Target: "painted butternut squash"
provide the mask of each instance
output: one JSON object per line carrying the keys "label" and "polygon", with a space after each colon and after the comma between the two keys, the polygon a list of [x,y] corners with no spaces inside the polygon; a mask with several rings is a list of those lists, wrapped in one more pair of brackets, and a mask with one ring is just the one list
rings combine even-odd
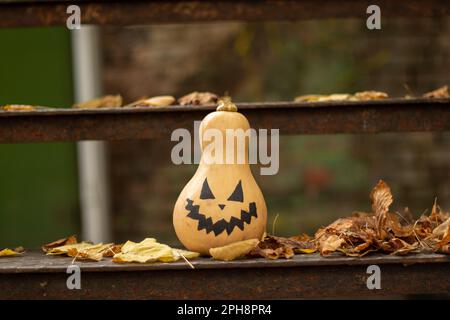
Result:
{"label": "painted butternut squash", "polygon": [[[250,127],[248,120],[241,113],[237,112],[236,106],[228,99],[223,99],[219,104],[215,112],[208,114],[201,123],[199,133],[202,155],[197,171],[181,192],[174,207],[173,222],[177,236],[186,248],[208,256],[210,248],[220,247],[238,241],[250,239],[260,239],[266,229],[267,217],[267,210],[263,195],[254,178],[250,169],[248,158],[249,136],[242,137],[243,133],[247,132]],[[223,143],[214,143],[221,138]]]}

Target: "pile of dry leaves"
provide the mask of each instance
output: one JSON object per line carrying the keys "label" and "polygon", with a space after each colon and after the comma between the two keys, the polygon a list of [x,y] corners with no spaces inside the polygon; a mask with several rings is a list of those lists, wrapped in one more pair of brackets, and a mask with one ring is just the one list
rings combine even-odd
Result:
{"label": "pile of dry leaves", "polygon": [[391,190],[385,182],[381,180],[372,191],[370,195],[372,202],[372,213],[357,212],[350,217],[340,218],[328,226],[317,231],[315,235],[315,241],[317,248],[323,256],[335,252],[341,252],[349,256],[363,256],[370,252],[379,252],[389,254],[402,255],[413,252],[427,252],[450,253],[450,213],[444,213],[436,203],[433,205],[430,215],[422,215],[416,222],[407,208],[403,214],[390,212],[389,208],[393,201]]}
{"label": "pile of dry leaves", "polygon": [[[390,211],[390,207],[393,202],[393,198],[390,188],[384,181],[380,180],[370,193],[372,205],[372,213],[356,212],[352,216],[338,219],[326,227],[320,228],[313,237],[306,235],[287,238],[270,235],[264,235],[262,239],[253,239],[236,242],[226,246],[210,249],[210,255],[217,260],[228,261],[246,257],[262,257],[267,259],[292,258],[296,253],[307,254],[319,251],[322,256],[338,252],[348,256],[361,257],[371,252],[398,255],[402,255],[410,253],[429,252],[450,254],[450,212],[443,212],[436,202],[435,202],[429,215],[423,215],[415,221],[407,208],[401,213]],[[192,267],[188,260],[198,257],[198,253],[172,248],[167,245],[159,243],[154,238],[148,238],[138,243],[128,241],[124,244],[119,245],[111,243],[106,244],[100,243],[78,242],[74,235],[45,245],[41,249],[48,255],[65,255],[78,260],[100,261],[105,257],[112,257],[112,261],[118,263],[136,262],[140,263],[157,262],[172,262],[183,259]],[[6,249],[0,251],[0,256],[20,255],[24,248],[18,248],[14,250]]]}
{"label": "pile of dry leaves", "polygon": [[319,102],[342,101],[357,101],[378,100],[385,99],[389,98],[388,94],[383,92],[375,91],[363,91],[361,92],[356,92],[355,94],[339,93],[331,94],[327,95],[319,94],[315,94],[305,95],[299,96],[294,99],[295,102]]}
{"label": "pile of dry leaves", "polygon": [[178,100],[174,97],[169,95],[148,97],[144,97],[131,103],[124,105],[123,100],[121,95],[108,95],[91,100],[76,104],[73,106],[74,108],[85,109],[111,108],[130,107],[164,107],[174,105],[178,102],[181,106],[190,105],[199,105],[197,106],[211,105],[217,103],[219,96],[210,92],[199,92],[195,91],[179,98]]}
{"label": "pile of dry leaves", "polygon": [[431,252],[450,254],[450,213],[444,213],[436,203],[433,206],[430,214],[421,216],[418,220],[414,220],[409,210],[405,209],[402,214],[390,212],[389,208],[394,200],[389,187],[384,181],[380,181],[374,188],[370,195],[372,202],[372,213],[358,212],[349,217],[341,218],[316,232],[315,237],[304,235],[288,238],[267,235],[260,241],[256,239],[238,242],[224,247],[211,249],[210,254],[214,259],[228,261],[243,257],[263,257],[268,259],[291,258],[297,253],[309,254],[318,251],[324,256],[337,252],[350,256],[361,257],[371,252],[377,252],[386,254],[401,255],[410,253]]}
{"label": "pile of dry leaves", "polygon": [[[376,91],[370,90],[372,91],[367,91],[357,92],[353,94],[345,93],[338,93],[323,95],[325,94],[311,94],[299,96],[294,99],[295,102],[326,102],[349,101],[360,101],[377,100],[381,100],[389,98],[388,94],[384,92]],[[448,99],[450,96],[447,84],[439,88],[429,92],[423,94],[421,97],[431,99]],[[409,99],[415,97],[412,95],[408,95],[403,98]]]}

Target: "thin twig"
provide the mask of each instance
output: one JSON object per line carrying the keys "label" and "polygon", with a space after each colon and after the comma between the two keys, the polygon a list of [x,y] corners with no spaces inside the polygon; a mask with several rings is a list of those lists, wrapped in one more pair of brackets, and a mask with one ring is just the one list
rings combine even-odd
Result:
{"label": "thin twig", "polygon": [[[414,223],[412,231],[413,231],[415,237],[419,243],[422,247],[423,248],[427,247],[424,244],[419,238],[415,231],[415,228],[419,220],[415,220],[417,221]],[[425,243],[428,247],[428,248],[432,248],[427,244]]]}
{"label": "thin twig", "polygon": [[195,268],[182,253],[178,252],[177,252],[184,260],[192,269],[196,269]]}
{"label": "thin twig", "polygon": [[272,228],[272,235],[275,235],[275,225],[279,216],[279,214],[276,214],[276,215],[273,221]]}
{"label": "thin twig", "polygon": [[407,219],[402,216],[404,215],[402,215],[398,212],[396,210],[395,214],[396,214],[403,219],[406,223],[410,224],[410,223]]}
{"label": "thin twig", "polygon": [[77,249],[77,253],[73,259],[71,263],[72,264],[74,264],[79,255],[79,251]]}

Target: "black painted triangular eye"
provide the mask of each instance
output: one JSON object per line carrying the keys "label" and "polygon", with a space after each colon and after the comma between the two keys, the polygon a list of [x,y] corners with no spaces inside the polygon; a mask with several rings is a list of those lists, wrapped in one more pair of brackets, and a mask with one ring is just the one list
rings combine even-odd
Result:
{"label": "black painted triangular eye", "polygon": [[206,178],[204,180],[200,196],[200,199],[215,199],[215,198],[210,188]]}
{"label": "black painted triangular eye", "polygon": [[243,193],[241,181],[240,180],[235,189],[231,195],[228,199],[230,201],[234,201],[243,202]]}

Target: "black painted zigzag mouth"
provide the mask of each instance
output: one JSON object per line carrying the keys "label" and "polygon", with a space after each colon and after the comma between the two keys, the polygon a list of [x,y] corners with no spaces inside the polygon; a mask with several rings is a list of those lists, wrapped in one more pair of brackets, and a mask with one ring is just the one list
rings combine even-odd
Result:
{"label": "black painted zigzag mouth", "polygon": [[249,204],[249,211],[241,210],[241,218],[239,219],[233,216],[228,223],[224,218],[214,223],[212,222],[212,218],[210,217],[207,218],[204,214],[199,213],[199,205],[194,205],[192,199],[187,199],[187,204],[185,208],[189,212],[187,216],[190,218],[198,221],[198,231],[205,229],[207,233],[214,232],[215,236],[219,235],[225,230],[229,236],[231,234],[235,227],[237,227],[241,230],[244,230],[245,223],[250,224],[252,217],[257,218],[257,210],[255,201]]}

